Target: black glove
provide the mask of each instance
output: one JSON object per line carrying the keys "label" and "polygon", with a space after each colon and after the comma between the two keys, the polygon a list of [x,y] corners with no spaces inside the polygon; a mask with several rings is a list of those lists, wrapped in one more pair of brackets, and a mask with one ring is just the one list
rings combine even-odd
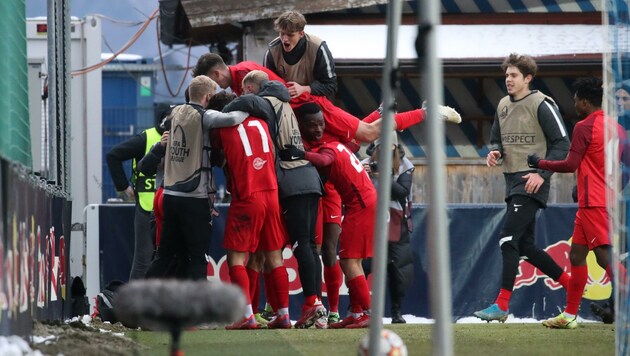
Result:
{"label": "black glove", "polygon": [[305,157],[305,151],[300,150],[296,146],[292,145],[285,145],[285,149],[279,151],[279,155],[282,161],[293,161],[306,158]]}
{"label": "black glove", "polygon": [[529,156],[528,154],[527,160],[528,166],[531,168],[538,168],[539,163],[541,159],[538,155],[534,154],[530,154]]}

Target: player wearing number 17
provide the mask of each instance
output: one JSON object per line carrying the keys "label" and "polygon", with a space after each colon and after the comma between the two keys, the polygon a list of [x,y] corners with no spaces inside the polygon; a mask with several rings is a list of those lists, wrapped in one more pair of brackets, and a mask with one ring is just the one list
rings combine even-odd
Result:
{"label": "player wearing number 17", "polygon": [[318,170],[323,180],[329,180],[340,195],[346,209],[339,241],[339,253],[341,269],[345,275],[350,297],[351,315],[341,321],[329,325],[330,328],[359,328],[368,327],[370,316],[366,313],[370,308],[370,293],[361,263],[363,258],[372,257],[373,240],[377,195],[375,189],[361,163],[353,153],[344,144],[337,142],[321,142],[325,127],[325,121],[320,107],[313,103],[308,103],[294,109],[304,144],[310,151],[303,151],[291,145],[279,152],[281,160],[305,159],[311,162]]}
{"label": "player wearing number 17", "polygon": [[[248,253],[254,253],[260,250],[265,258],[265,263],[270,273],[270,290],[275,293],[266,297],[274,299],[278,309],[278,322],[282,320],[284,326],[291,327],[288,311],[289,295],[288,275],[283,262],[282,249],[288,241],[286,230],[281,217],[273,142],[267,124],[263,120],[250,115],[242,124],[234,127],[222,128],[213,134],[213,155],[222,147],[232,200],[226,222],[223,242],[223,246],[227,251],[227,259],[231,281],[242,289],[248,302],[244,318],[229,326],[225,329],[252,329],[259,328],[254,316],[250,294],[250,283],[248,274],[245,268],[245,261]],[[231,101],[236,95],[222,92],[214,96],[209,103],[210,108],[220,110],[226,105],[219,100]]]}

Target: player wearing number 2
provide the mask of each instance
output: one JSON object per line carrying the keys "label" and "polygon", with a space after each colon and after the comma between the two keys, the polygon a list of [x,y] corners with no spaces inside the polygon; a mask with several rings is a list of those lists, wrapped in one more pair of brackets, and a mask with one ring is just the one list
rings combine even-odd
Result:
{"label": "player wearing number 2", "polygon": [[346,210],[342,224],[339,246],[340,264],[346,278],[346,283],[349,289],[351,315],[340,321],[329,325],[330,328],[362,328],[368,326],[370,318],[366,311],[370,310],[370,293],[361,263],[363,258],[372,257],[372,246],[377,196],[375,189],[361,163],[353,153],[343,144],[335,141],[327,142],[321,142],[325,126],[323,114],[318,105],[313,103],[308,103],[295,109],[296,115],[304,143],[311,151],[303,151],[294,146],[289,146],[278,153],[282,160],[306,159],[315,165],[323,179],[331,182],[340,195]]}
{"label": "player wearing number 2", "polygon": [[[222,148],[224,155],[232,201],[228,213],[224,235],[223,247],[227,250],[227,258],[231,282],[242,288],[248,302],[245,318],[231,325],[226,329],[250,329],[259,328],[254,316],[249,293],[250,285],[245,266],[246,255],[260,250],[264,253],[266,266],[270,269],[273,297],[278,307],[278,317],[287,321],[288,327],[291,327],[288,311],[288,275],[283,263],[281,250],[288,241],[280,210],[273,143],[266,122],[250,115],[243,123],[235,127],[223,128],[214,133],[212,145],[214,152]],[[221,92],[211,99],[209,108],[221,110],[225,104],[236,97],[232,94]]]}

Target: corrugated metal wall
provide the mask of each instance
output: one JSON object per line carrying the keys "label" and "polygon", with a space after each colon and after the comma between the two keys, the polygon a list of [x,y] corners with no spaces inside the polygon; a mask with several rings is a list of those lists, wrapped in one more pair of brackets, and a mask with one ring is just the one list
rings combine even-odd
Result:
{"label": "corrugated metal wall", "polygon": [[[103,131],[102,147],[103,161],[103,189],[103,203],[109,198],[116,197],[116,191],[107,164],[105,156],[113,147],[148,128],[153,127],[155,118],[153,101],[154,96],[152,91],[154,72],[146,71],[110,71],[104,70],[102,83],[103,89],[102,109]],[[130,177],[131,171],[131,161],[125,161],[124,165],[127,176]],[[147,77],[149,78],[149,86],[143,85]]]}
{"label": "corrugated metal wall", "polygon": [[3,78],[0,82],[0,124],[2,128],[0,132],[0,155],[8,159],[30,167],[32,162],[30,140],[28,94],[28,76],[27,71],[26,48],[25,4],[23,0],[0,1],[0,32],[6,34],[0,44],[0,74]]}

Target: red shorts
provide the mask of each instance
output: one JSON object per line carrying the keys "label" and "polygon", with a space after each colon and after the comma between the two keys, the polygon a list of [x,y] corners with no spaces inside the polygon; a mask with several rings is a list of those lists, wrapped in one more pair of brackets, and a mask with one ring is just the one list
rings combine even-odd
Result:
{"label": "red shorts", "polygon": [[156,225],[155,229],[156,231],[155,240],[155,244],[156,248],[159,246],[161,234],[163,218],[163,188],[161,185],[156,191],[154,196],[153,209]]}
{"label": "red shorts", "polygon": [[288,241],[286,228],[282,219],[277,190],[266,190],[268,191],[255,192],[251,196],[244,200],[232,200],[228,213],[224,235],[223,246],[226,249],[240,252],[273,251],[282,249]]}
{"label": "red shorts", "polygon": [[339,258],[365,258],[372,257],[373,251],[373,241],[375,225],[375,221],[377,204],[375,202],[362,209],[347,209],[341,227],[341,233],[339,239]]}
{"label": "red shorts", "polygon": [[591,250],[599,246],[606,245],[610,245],[609,226],[609,217],[605,207],[597,207],[595,208],[578,208],[576,215],[572,243],[576,244],[585,245]]}
{"label": "red shorts", "polygon": [[325,193],[322,197],[322,208],[323,220],[322,218],[324,224],[331,223],[341,225],[342,221],[342,203],[341,198],[339,194],[335,189],[333,183],[327,182],[324,186]]}

